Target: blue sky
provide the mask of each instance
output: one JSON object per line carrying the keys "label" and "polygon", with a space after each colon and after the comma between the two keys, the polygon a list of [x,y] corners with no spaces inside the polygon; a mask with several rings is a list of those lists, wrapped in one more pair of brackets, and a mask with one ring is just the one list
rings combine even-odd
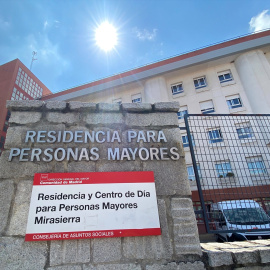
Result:
{"label": "blue sky", "polygon": [[[185,0],[110,0],[106,1],[100,0],[60,0],[56,1],[48,0],[0,0],[0,65],[18,57],[29,69],[32,56],[32,51],[36,51],[38,60],[34,61],[32,71],[52,92],[56,92],[144,65],[180,54],[184,52],[266,28],[270,28],[270,0]],[[118,36],[118,43],[113,51],[103,52],[96,44],[94,37],[96,27],[104,21],[109,21],[117,28]]]}

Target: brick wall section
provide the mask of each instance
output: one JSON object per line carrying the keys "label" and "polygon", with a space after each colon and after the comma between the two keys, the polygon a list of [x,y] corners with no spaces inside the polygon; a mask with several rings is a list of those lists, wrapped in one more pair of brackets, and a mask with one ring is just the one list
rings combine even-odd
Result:
{"label": "brick wall section", "polygon": [[[245,258],[241,246],[239,253],[233,256],[230,251],[218,249],[212,245],[209,251],[204,246],[204,258],[200,246],[195,218],[190,198],[191,194],[187,177],[184,156],[176,113],[180,104],[175,103],[137,104],[99,104],[75,102],[35,101],[8,101],[7,106],[12,113],[5,146],[5,150],[0,158],[0,211],[1,215],[0,224],[0,256],[1,268],[6,269],[99,270],[133,270],[205,269],[211,267],[219,267],[224,264],[223,253],[227,254],[226,262],[242,265]],[[154,171],[162,236],[156,236],[94,239],[55,241],[25,242],[24,240],[34,173],[59,172],[104,172],[107,171]],[[11,148],[38,147],[43,148],[43,144],[24,142],[26,130],[54,130],[58,131],[71,130],[117,130],[122,133],[123,143],[117,143],[117,147],[138,147],[138,143],[129,143],[125,141],[127,129],[140,130],[164,130],[168,143],[140,143],[139,147],[178,147],[181,158],[176,161],[169,160],[163,161],[152,160],[143,161],[139,159],[132,161],[108,161],[105,157],[105,150],[109,147],[116,147],[115,143],[92,144],[100,149],[100,159],[96,161],[83,161],[79,162],[63,160],[62,162],[53,161],[48,163],[42,162],[20,162],[15,158],[8,163],[9,152]],[[269,263],[267,257],[269,250],[267,246],[255,252],[247,250],[252,259],[247,260],[250,265],[256,264],[265,265]],[[53,148],[75,146],[74,143],[57,143],[49,146]],[[216,253],[222,258],[215,258]]]}
{"label": "brick wall section", "polygon": [[3,65],[0,65],[0,112],[0,137],[5,135],[6,132],[3,131],[4,125],[6,120],[7,110],[5,107],[6,100],[9,100],[11,97],[13,89],[13,84],[14,86],[16,76],[14,71],[17,69],[17,65],[16,61],[12,61],[8,63]]}

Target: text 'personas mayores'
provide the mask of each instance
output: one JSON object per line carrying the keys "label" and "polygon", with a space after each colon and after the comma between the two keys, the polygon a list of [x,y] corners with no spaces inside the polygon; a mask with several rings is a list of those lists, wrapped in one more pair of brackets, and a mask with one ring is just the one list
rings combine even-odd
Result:
{"label": "text 'personas mayores'", "polygon": [[[30,146],[37,144],[42,145],[51,145],[58,143],[71,144],[72,147],[62,147],[54,148],[50,147],[46,148],[42,147],[15,148],[11,148],[8,161],[12,161],[14,158],[18,158],[20,162],[31,161],[38,161],[49,162],[55,160],[60,162],[64,160],[85,161],[97,161],[100,157],[98,145],[105,143],[112,143],[121,145],[122,142],[127,143],[136,143],[140,144],[145,143],[161,143],[159,145],[148,147],[107,147],[107,160],[134,160],[137,158],[144,161],[149,160],[178,160],[180,157],[179,151],[177,147],[163,147],[167,140],[163,131],[139,131],[129,130],[125,132],[115,131],[70,131],[27,131],[24,142]],[[91,147],[76,147],[79,146],[86,146],[86,145]]]}
{"label": "text 'personas mayores'", "polygon": [[43,206],[36,206],[35,214],[41,214],[53,212],[58,212],[60,216],[56,217],[36,216],[34,220],[34,224],[47,224],[70,223],[81,223],[81,216],[73,217],[65,217],[61,215],[67,212],[87,211],[104,210],[113,210],[117,211],[123,209],[137,209],[139,204],[133,202],[117,203],[113,203],[109,201],[99,203],[98,200],[103,199],[109,199],[132,198],[142,198],[151,197],[150,191],[141,190],[137,190],[137,192],[128,191],[124,193],[120,192],[113,192],[106,193],[98,191],[94,193],[80,193],[70,194],[60,193],[50,194],[38,193],[37,198],[38,201],[52,201],[75,200],[84,200],[88,201],[93,200],[97,200],[97,203],[89,204],[81,203],[75,204],[65,203],[61,203],[53,205]]}

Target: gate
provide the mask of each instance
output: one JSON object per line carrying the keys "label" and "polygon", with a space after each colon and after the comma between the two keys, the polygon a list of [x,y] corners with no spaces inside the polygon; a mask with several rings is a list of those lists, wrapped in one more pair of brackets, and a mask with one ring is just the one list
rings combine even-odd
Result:
{"label": "gate", "polygon": [[[190,151],[186,152],[186,160],[192,162],[194,177],[190,176],[193,193],[199,195],[201,210],[194,211],[197,217],[197,221],[203,220],[207,233],[224,233],[245,232],[245,235],[250,235],[249,239],[258,238],[253,236],[255,231],[263,231],[259,234],[270,236],[270,218],[269,220],[270,209],[270,115],[233,115],[217,114],[213,115],[207,114],[189,114],[184,117],[187,134],[183,137],[184,147],[187,141]],[[195,181],[198,186],[194,185]],[[194,205],[196,208],[196,201]]]}

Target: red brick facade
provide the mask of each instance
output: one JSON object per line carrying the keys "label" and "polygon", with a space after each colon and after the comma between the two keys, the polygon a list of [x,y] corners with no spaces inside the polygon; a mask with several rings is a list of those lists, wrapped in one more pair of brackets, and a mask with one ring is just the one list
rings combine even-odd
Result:
{"label": "red brick facade", "polygon": [[51,94],[51,91],[18,59],[12,61],[2,65],[0,65],[0,156],[3,149],[7,130],[8,127],[9,113],[6,108],[6,101],[11,99],[16,100],[29,100],[39,98],[45,95]]}

